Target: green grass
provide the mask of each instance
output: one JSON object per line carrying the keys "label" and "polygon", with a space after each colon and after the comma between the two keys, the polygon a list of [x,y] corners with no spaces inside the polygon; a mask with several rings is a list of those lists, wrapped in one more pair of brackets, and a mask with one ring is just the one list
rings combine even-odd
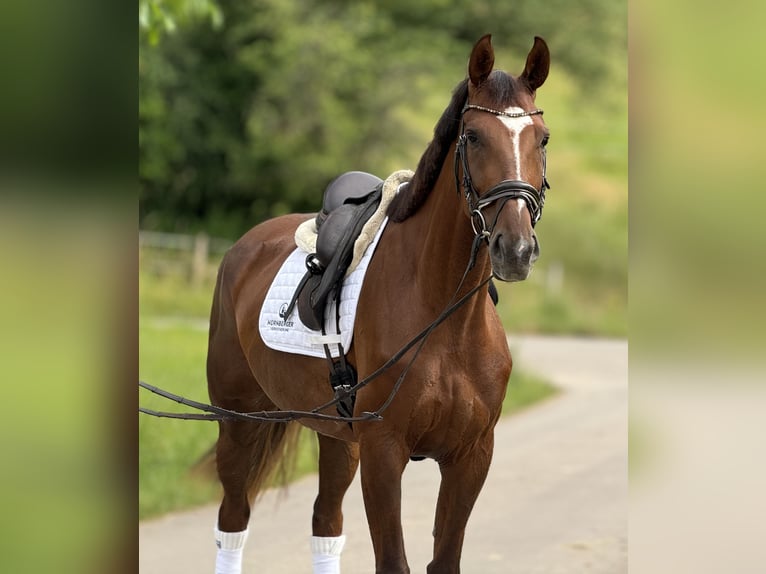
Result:
{"label": "green grass", "polygon": [[510,377],[506,396],[503,403],[502,410],[503,416],[511,415],[540,402],[554,396],[559,392],[558,388],[541,378],[531,374],[521,371],[515,370]]}
{"label": "green grass", "polygon": [[[163,419],[139,415],[139,518],[144,519],[164,513],[218,500],[220,496],[220,488],[216,481],[200,473],[190,472],[194,464],[204,456],[214,444],[217,437],[217,424],[212,422]],[[197,401],[208,402],[205,374],[207,332],[204,322],[167,318],[157,318],[144,315],[141,319],[139,329],[140,377],[148,383]],[[503,415],[516,412],[555,393],[555,389],[537,377],[514,371],[511,377],[503,408]],[[316,471],[317,447],[314,433],[301,432],[297,460],[291,476],[292,480]],[[158,410],[183,412],[188,409],[141,389],[140,405]]]}
{"label": "green grass", "polygon": [[[202,472],[192,472],[192,468],[210,449],[217,439],[218,427],[215,422],[162,419],[140,414],[139,421],[139,519],[216,500],[221,494],[216,481]],[[208,403],[205,369],[207,330],[203,324],[165,318],[159,319],[143,317],[140,324],[140,375],[146,382],[193,400]],[[291,477],[295,479],[315,470],[316,450],[315,438],[310,433],[301,433],[299,452]],[[173,402],[155,395],[146,390],[140,390],[140,403],[143,407],[164,411],[188,412],[189,410]]]}
{"label": "green grass", "polygon": [[177,254],[169,254],[160,250],[142,249],[140,253],[141,272],[139,274],[139,307],[141,316],[151,317],[178,316],[208,319],[210,310],[216,277],[216,271],[221,258],[211,259],[208,269],[208,273],[200,284],[196,285],[191,282],[188,275],[188,269],[190,256],[184,257]]}
{"label": "green grass", "polygon": [[[189,472],[190,467],[205,454],[215,442],[217,435],[217,423],[161,419],[140,414],[139,419],[139,519],[173,510],[206,502],[218,496],[218,487],[214,483],[192,477]],[[204,329],[188,325],[169,323],[159,326],[142,317],[139,328],[139,376],[148,383],[194,400],[208,402],[205,374],[205,363],[207,334]],[[139,399],[141,406],[158,410],[183,411],[181,406],[141,389]]]}

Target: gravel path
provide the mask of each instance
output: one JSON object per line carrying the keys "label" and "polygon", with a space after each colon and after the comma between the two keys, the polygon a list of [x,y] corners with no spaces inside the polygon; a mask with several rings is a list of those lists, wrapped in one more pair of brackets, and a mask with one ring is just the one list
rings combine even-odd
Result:
{"label": "gravel path", "polygon": [[[496,428],[495,454],[490,473],[469,522],[463,553],[462,572],[480,574],[619,574],[627,572],[627,343],[623,341],[527,336],[508,338],[518,368],[540,374],[564,389],[558,396],[517,415],[502,419]],[[268,491],[253,510],[244,566],[245,574],[289,574],[310,572],[309,539],[312,506],[316,491],[316,476],[309,476],[290,486],[288,492]],[[212,574],[215,552],[212,534],[218,504],[142,522],[139,526],[139,562],[141,574]],[[412,572],[424,572],[432,551],[431,531],[439,478],[437,465],[430,460],[409,464],[403,478],[403,521],[407,553]],[[373,554],[366,523],[358,474],[344,501],[345,529],[348,540],[342,561],[344,574],[373,572]]]}

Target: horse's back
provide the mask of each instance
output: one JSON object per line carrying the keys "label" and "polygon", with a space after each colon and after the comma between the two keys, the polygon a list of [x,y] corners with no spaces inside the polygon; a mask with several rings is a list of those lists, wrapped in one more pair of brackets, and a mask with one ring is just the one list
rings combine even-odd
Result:
{"label": "horse's back", "polygon": [[299,224],[313,216],[309,214],[290,214],[265,221],[255,226],[238,240],[228,251],[220,264],[211,314],[211,337],[220,321],[228,320],[241,328],[257,324],[257,318],[267,291],[283,262],[296,247],[294,237],[295,230]]}
{"label": "horse's back", "polygon": [[316,214],[290,214],[268,220],[253,227],[232,246],[225,256],[221,266],[226,266],[226,273],[235,275],[239,278],[251,275],[255,266],[258,275],[266,274],[269,269],[274,268],[271,279],[274,275],[286,258],[296,247],[294,236],[296,227]]}

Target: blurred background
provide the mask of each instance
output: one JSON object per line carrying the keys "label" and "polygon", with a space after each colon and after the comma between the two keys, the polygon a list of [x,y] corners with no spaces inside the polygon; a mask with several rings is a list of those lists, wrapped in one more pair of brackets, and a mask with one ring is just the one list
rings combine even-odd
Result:
{"label": "blurred background", "polygon": [[[626,333],[627,153],[626,3],[621,1],[483,2],[211,2],[204,0],[139,0],[138,7],[90,0],[57,3],[12,1],[1,3],[0,178],[0,338],[3,350],[4,395],[2,493],[2,565],[15,571],[134,571],[138,465],[135,379],[148,367],[163,373],[162,348],[192,348],[194,368],[151,381],[172,387],[180,378],[200,387],[205,334],[198,321],[208,315],[211,273],[226,246],[257,221],[289,210],[316,211],[322,186],[338,172],[364,168],[379,174],[414,167],[455,84],[464,76],[470,46],[481,34],[492,32],[499,67],[518,74],[534,34],[544,36],[552,50],[552,73],[538,96],[552,134],[548,165],[553,186],[539,230],[543,255],[531,279],[502,294],[504,322],[511,331],[622,336]],[[682,0],[630,5],[630,207],[631,485],[630,572],[760,572],[765,559],[761,525],[764,512],[764,318],[763,133],[765,6],[749,0],[704,5]],[[167,462],[175,451],[166,444],[155,459]]]}
{"label": "blurred background", "polygon": [[[533,0],[450,2],[444,0],[367,2],[340,2],[336,0],[141,0],[139,4],[139,368],[142,379],[195,400],[208,401],[204,371],[208,317],[218,263],[231,244],[257,223],[286,213],[318,211],[325,186],[341,172],[360,169],[384,178],[395,170],[415,168],[455,87],[466,75],[471,46],[484,34],[492,33],[496,67],[518,76],[536,35],[545,38],[551,52],[551,72],[536,98],[552,135],[548,148],[548,178],[551,183],[543,219],[536,228],[542,253],[529,280],[517,284],[499,284],[499,312],[508,333],[623,338],[627,337],[628,142],[627,5],[624,0],[557,1],[542,8]],[[218,484],[190,478],[188,469],[216,441],[216,426],[139,417],[139,519],[149,519],[170,511],[219,500]],[[504,414],[556,393],[548,382],[526,371],[523,364],[514,370]],[[305,432],[296,477],[314,469],[316,455],[313,436]],[[141,405],[166,411],[174,405],[142,391]]]}
{"label": "blurred background", "polygon": [[[537,228],[542,254],[529,281],[500,285],[500,313],[508,332],[621,337],[627,336],[627,4],[621,0],[582,0],[556,3],[541,10],[537,2],[449,2],[442,0],[347,3],[330,0],[262,0],[246,2],[227,0],[141,0],[139,51],[139,351],[141,376],[151,383],[200,401],[207,401],[204,369],[208,317],[218,263],[227,248],[251,227],[268,218],[292,212],[317,212],[325,185],[343,171],[365,170],[384,178],[398,169],[414,169],[457,83],[466,76],[471,47],[483,34],[492,33],[496,68],[520,75],[535,35],[543,36],[551,50],[551,72],[537,99],[552,135],[548,150],[548,178],[552,184],[543,219]],[[139,421],[139,515],[143,518],[217,498],[217,486],[188,480],[187,469],[216,440],[216,427],[142,417]],[[530,402],[551,394],[551,386],[530,376],[514,371],[515,396]],[[141,404],[164,410],[168,402],[142,393]],[[315,452],[299,462],[299,473],[313,469]]]}

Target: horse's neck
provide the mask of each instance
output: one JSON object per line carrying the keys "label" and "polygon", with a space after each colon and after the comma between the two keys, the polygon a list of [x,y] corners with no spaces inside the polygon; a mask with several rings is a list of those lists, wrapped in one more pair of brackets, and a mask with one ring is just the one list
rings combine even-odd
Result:
{"label": "horse's neck", "polygon": [[[448,159],[442,169],[436,184],[425,203],[413,218],[413,225],[408,226],[406,239],[411,249],[415,249],[417,254],[417,272],[424,297],[433,300],[435,296],[446,301],[452,296],[464,275],[470,258],[474,234],[464,204],[465,200],[462,194],[458,194],[455,188],[454,172]],[[477,256],[475,266],[468,274],[458,294],[463,295],[487,277],[491,272],[491,266],[487,252],[486,245],[482,245]],[[477,301],[484,298],[476,297]]]}

